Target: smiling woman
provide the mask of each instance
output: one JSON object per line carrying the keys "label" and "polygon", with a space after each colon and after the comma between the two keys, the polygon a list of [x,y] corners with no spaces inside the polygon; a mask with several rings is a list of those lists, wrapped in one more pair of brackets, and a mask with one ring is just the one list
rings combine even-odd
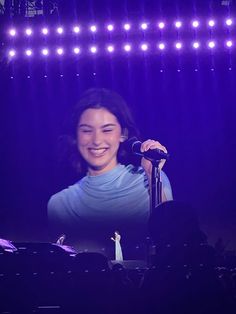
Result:
{"label": "smiling woman", "polygon": [[[144,240],[146,233],[146,228],[149,215],[149,187],[151,162],[143,158],[140,166],[135,166],[130,162],[125,143],[129,137],[137,136],[137,131],[128,107],[121,96],[112,91],[105,89],[91,89],[84,93],[75,110],[74,120],[78,157],[78,169],[86,168],[87,174],[79,181],[51,197],[48,204],[48,214],[50,223],[57,232],[70,233],[80,243],[85,242],[89,239],[93,243],[98,240],[98,235],[101,240],[109,239],[112,231],[120,229],[127,244],[134,239],[137,244],[137,238]],[[162,194],[162,200],[172,200],[171,186],[165,173],[161,170],[161,178],[163,187]],[[142,143],[141,152],[157,148],[167,152],[166,148],[157,141],[147,140]],[[104,246],[104,241],[99,241],[100,246]],[[163,168],[163,161],[159,166]]]}

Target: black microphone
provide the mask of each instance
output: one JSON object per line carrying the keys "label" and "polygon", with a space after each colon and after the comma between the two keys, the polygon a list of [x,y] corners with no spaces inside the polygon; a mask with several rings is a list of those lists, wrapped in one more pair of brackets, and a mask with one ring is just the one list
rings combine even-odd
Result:
{"label": "black microphone", "polygon": [[127,144],[130,150],[133,154],[138,155],[151,160],[158,160],[156,161],[163,159],[169,159],[170,155],[159,149],[158,148],[154,149],[150,149],[147,151],[143,152],[142,153],[140,149],[141,149],[142,142],[141,142],[135,137],[133,137],[127,140]]}

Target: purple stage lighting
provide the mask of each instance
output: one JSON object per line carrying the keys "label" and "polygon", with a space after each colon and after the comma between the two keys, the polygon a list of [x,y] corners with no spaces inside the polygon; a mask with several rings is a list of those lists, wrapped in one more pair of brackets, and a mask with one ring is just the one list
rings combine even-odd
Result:
{"label": "purple stage lighting", "polygon": [[143,45],[142,43],[140,47],[142,51],[147,51],[148,49],[148,45],[145,43],[143,43]]}
{"label": "purple stage lighting", "polygon": [[44,29],[43,27],[41,31],[43,35],[47,35],[49,32],[48,28],[44,27]]}
{"label": "purple stage lighting", "polygon": [[165,44],[164,43],[160,43],[159,42],[158,47],[160,50],[164,50],[165,48]]}
{"label": "purple stage lighting", "polygon": [[215,42],[213,41],[209,41],[208,43],[208,47],[212,49],[215,47]]}
{"label": "purple stage lighting", "polygon": [[80,52],[80,48],[78,47],[74,47],[73,51],[75,54],[79,54]]}
{"label": "purple stage lighting", "polygon": [[58,55],[63,55],[64,51],[63,48],[60,47],[59,49],[58,47],[56,51]]}
{"label": "purple stage lighting", "polygon": [[131,25],[129,23],[125,23],[124,26],[123,26],[126,31],[129,31],[131,29]]}
{"label": "purple stage lighting", "polygon": [[198,49],[200,47],[200,43],[196,41],[195,43],[194,41],[192,45],[194,49]]}
{"label": "purple stage lighting", "polygon": [[80,32],[80,27],[77,25],[73,27],[73,32],[77,34]]}
{"label": "purple stage lighting", "polygon": [[33,33],[31,28],[27,28],[25,31],[25,33],[27,36],[31,36],[32,34]]}
{"label": "purple stage lighting", "polygon": [[143,22],[143,24],[142,22],[140,26],[142,30],[146,30],[148,28],[148,24],[145,22]]}
{"label": "purple stage lighting", "polygon": [[14,57],[16,55],[16,51],[13,49],[11,49],[8,54],[10,57]]}
{"label": "purple stage lighting", "polygon": [[158,25],[159,29],[163,29],[165,27],[165,23],[163,22],[159,22]]}
{"label": "purple stage lighting", "polygon": [[61,35],[64,31],[65,30],[61,27],[58,27],[57,29],[57,33]]}
{"label": "purple stage lighting", "polygon": [[195,28],[199,27],[199,21],[198,20],[195,20],[192,22],[192,26]]}
{"label": "purple stage lighting", "polygon": [[233,43],[231,40],[229,40],[226,42],[226,46],[229,48],[232,47]]}
{"label": "purple stage lighting", "polygon": [[233,23],[232,19],[230,18],[228,18],[225,22],[227,26],[231,26]]}
{"label": "purple stage lighting", "polygon": [[27,56],[31,56],[32,54],[32,50],[31,49],[27,49],[26,51],[25,49],[25,53]]}
{"label": "purple stage lighting", "polygon": [[9,35],[13,37],[16,35],[16,30],[12,28],[12,29],[9,30]]}
{"label": "purple stage lighting", "polygon": [[112,53],[114,50],[114,46],[112,45],[108,45],[107,48],[108,52]]}
{"label": "purple stage lighting", "polygon": [[212,19],[208,21],[209,28],[210,27],[214,27],[215,25],[215,21]]}
{"label": "purple stage lighting", "polygon": [[177,42],[175,45],[176,49],[178,49],[178,50],[182,48],[182,43],[181,42]]}
{"label": "purple stage lighting", "polygon": [[95,46],[91,46],[90,48],[90,52],[94,54],[97,53],[97,47]]}
{"label": "purple stage lighting", "polygon": [[124,46],[124,50],[127,52],[131,51],[131,45],[129,44],[125,44]]}
{"label": "purple stage lighting", "polygon": [[175,24],[176,29],[177,28],[181,28],[182,26],[182,22],[180,21],[176,21]]}
{"label": "purple stage lighting", "polygon": [[91,25],[90,27],[90,31],[94,33],[97,31],[97,26],[95,25]]}
{"label": "purple stage lighting", "polygon": [[113,31],[114,29],[114,25],[112,24],[108,24],[107,27],[108,32],[109,31]]}

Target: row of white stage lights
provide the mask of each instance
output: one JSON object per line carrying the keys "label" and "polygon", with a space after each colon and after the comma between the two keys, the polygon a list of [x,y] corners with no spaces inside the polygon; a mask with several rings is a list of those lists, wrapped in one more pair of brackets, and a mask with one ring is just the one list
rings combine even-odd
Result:
{"label": "row of white stage lights", "polygon": [[[66,51],[64,47],[59,47],[53,50],[46,47],[40,50],[41,55],[46,56],[50,55],[51,53],[55,53],[58,55],[64,55]],[[209,40],[205,46],[206,48],[213,49],[217,47],[218,43],[213,40]],[[99,52],[99,47],[95,45],[91,45],[86,51],[91,52],[89,53],[95,54]],[[123,51],[127,52],[131,52],[135,48],[129,43],[123,45],[122,50]],[[148,43],[144,43],[140,44],[139,49],[140,50],[144,52],[149,51],[150,47]],[[184,43],[179,41],[174,43],[173,47],[177,50],[182,50],[184,47]],[[162,42],[161,42],[157,44],[156,48],[159,50],[163,51],[168,47],[166,43]],[[80,54],[82,51],[81,47],[77,46],[71,49],[70,52],[76,55]],[[193,42],[192,43],[192,48],[196,50],[201,48],[203,45],[199,41],[195,41]],[[109,53],[111,53],[115,52],[116,48],[115,46],[110,44],[106,46],[105,50]],[[33,56],[35,50],[31,49],[32,48],[28,48],[24,50],[24,54],[29,57]],[[10,57],[14,57],[18,54],[18,50],[17,50],[13,48],[8,51],[8,56]],[[232,40],[228,40],[223,44],[227,48],[232,48],[233,46],[233,42]]]}
{"label": "row of white stage lights", "polygon": [[[183,27],[191,26],[196,29],[200,27],[205,24],[198,19],[194,19],[189,23],[185,23],[179,19],[172,24],[175,28],[179,29]],[[8,33],[11,37],[15,37],[20,33],[22,33],[22,30],[12,27],[8,29]],[[144,31],[149,29],[152,24],[147,22],[143,22],[139,24],[138,29]],[[75,34],[79,34],[83,28],[81,25],[74,25],[69,31]],[[57,26],[53,32],[59,35],[63,35],[67,30],[62,26]],[[164,21],[160,21],[154,26],[158,29],[165,29],[169,25]],[[91,32],[95,34],[99,30],[98,25],[94,24],[90,24],[87,29]],[[27,36],[33,35],[34,31],[32,27],[27,27],[23,29],[23,30],[23,34]],[[216,27],[218,23],[215,19],[211,19],[207,21],[206,25],[210,28]],[[122,25],[122,29],[128,32],[135,26],[130,23],[125,23]],[[40,29],[41,35],[49,35],[52,30],[45,26]],[[114,24],[110,23],[105,26],[105,29],[109,32],[113,32],[116,28]],[[234,22],[232,18],[228,18],[224,21],[224,25],[228,27],[232,26]]]}

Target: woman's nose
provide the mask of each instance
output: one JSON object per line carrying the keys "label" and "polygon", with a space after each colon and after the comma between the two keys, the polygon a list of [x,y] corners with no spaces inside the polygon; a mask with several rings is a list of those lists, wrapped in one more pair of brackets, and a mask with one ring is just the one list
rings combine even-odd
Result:
{"label": "woman's nose", "polygon": [[97,131],[94,131],[92,140],[94,145],[98,146],[99,145],[102,143],[102,136],[101,132]]}

